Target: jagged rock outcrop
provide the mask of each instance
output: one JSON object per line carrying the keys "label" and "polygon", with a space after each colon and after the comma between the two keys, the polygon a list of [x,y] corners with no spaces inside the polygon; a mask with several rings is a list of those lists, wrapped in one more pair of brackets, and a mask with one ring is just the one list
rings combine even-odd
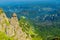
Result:
{"label": "jagged rock outcrop", "polygon": [[2,9],[0,9],[0,31],[5,32],[9,37],[13,37],[14,39],[15,40],[31,40],[31,38],[27,38],[27,34],[26,33],[22,31],[22,29],[19,25],[17,15],[14,13],[11,19],[8,19]]}
{"label": "jagged rock outcrop", "polygon": [[9,23],[8,19],[3,11],[0,9],[0,31],[5,32],[5,28],[7,28],[5,26],[9,25]]}

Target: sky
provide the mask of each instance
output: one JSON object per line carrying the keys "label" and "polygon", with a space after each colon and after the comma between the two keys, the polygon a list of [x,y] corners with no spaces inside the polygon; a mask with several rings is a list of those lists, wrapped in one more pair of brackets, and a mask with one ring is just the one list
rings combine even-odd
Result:
{"label": "sky", "polygon": [[57,1],[55,0],[0,0],[0,2],[17,2],[26,1],[24,2],[29,1]]}
{"label": "sky", "polygon": [[[8,3],[14,3],[14,2],[37,2],[37,1],[44,1],[44,2],[57,2],[57,3],[60,2],[60,0],[0,0],[0,4],[8,4]],[[57,2],[58,1],[58,2]]]}

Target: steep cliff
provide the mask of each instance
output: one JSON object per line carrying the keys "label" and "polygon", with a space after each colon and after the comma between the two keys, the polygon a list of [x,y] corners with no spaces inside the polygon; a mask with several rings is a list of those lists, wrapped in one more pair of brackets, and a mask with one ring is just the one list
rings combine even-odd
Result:
{"label": "steep cliff", "polygon": [[11,38],[13,38],[15,40],[30,40],[32,39],[28,37],[27,39],[27,34],[26,33],[22,31],[22,29],[19,25],[18,18],[17,20],[17,15],[14,13],[11,19],[8,19],[2,9],[0,9],[0,31],[5,33],[5,34]]}

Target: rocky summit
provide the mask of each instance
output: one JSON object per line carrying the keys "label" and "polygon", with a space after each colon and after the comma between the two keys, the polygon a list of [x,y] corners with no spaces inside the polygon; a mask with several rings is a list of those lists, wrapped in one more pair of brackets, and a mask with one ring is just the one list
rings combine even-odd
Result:
{"label": "rocky summit", "polygon": [[16,13],[13,13],[12,17],[10,19],[7,17],[2,9],[0,9],[0,31],[4,33],[8,36],[13,38],[13,40],[31,40],[31,38],[26,36],[28,35],[26,33],[22,31],[22,29],[19,25],[18,19]]}

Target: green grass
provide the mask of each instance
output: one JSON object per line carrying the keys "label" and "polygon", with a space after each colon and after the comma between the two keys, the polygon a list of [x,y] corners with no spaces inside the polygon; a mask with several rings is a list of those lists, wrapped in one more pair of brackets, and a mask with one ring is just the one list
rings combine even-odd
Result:
{"label": "green grass", "polygon": [[0,33],[0,40],[13,40],[13,38],[8,37],[5,33],[1,32]]}

